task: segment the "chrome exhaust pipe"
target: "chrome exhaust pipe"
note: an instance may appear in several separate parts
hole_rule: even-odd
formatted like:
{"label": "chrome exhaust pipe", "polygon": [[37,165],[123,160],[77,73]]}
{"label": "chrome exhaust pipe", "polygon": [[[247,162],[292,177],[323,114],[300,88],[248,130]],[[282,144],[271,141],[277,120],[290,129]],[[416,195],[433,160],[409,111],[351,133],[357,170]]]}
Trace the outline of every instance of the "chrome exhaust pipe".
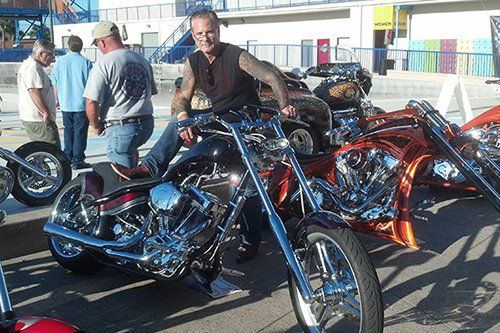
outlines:
{"label": "chrome exhaust pipe", "polygon": [[120,250],[127,248],[135,244],[142,239],[152,218],[148,217],[139,232],[129,239],[125,241],[111,241],[103,240],[86,235],[81,234],[75,231],[51,222],[44,223],[43,232],[46,236],[63,240],[88,248],[103,251],[107,249]]}
{"label": "chrome exhaust pipe", "polygon": [[59,225],[49,222],[44,225],[43,232],[48,237],[60,239],[66,241],[89,248],[100,250],[105,250],[105,248],[121,248],[129,246],[134,243],[129,241],[133,240],[132,239],[122,242],[117,242],[101,240],[90,236],[81,234],[75,231]]}
{"label": "chrome exhaust pipe", "polygon": [[148,262],[158,255],[161,254],[162,251],[158,249],[155,250],[150,253],[146,254],[140,254],[130,253],[121,251],[117,251],[110,249],[108,249],[104,252],[109,256],[118,259],[128,260],[130,261],[137,262],[141,262],[145,263]]}

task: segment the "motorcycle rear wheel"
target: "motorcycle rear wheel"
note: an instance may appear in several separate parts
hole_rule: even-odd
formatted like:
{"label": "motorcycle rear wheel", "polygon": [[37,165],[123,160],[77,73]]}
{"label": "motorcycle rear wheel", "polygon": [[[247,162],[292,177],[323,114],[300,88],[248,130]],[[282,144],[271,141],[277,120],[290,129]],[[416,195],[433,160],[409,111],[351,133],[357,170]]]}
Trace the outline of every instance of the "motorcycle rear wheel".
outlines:
{"label": "motorcycle rear wheel", "polygon": [[295,282],[289,272],[289,289],[296,317],[305,332],[352,332],[375,333],[382,332],[384,320],[381,288],[373,265],[365,249],[350,229],[325,229],[314,226],[310,226],[306,231],[305,244],[294,244],[294,248],[299,256],[307,277],[314,291],[322,296],[311,304],[307,304],[303,299]]}
{"label": "motorcycle rear wheel", "polygon": [[6,166],[14,172],[14,185],[12,191],[12,195],[20,202],[28,206],[43,206],[51,204],[61,190],[71,179],[72,174],[70,162],[66,155],[54,145],[44,142],[30,142],[17,148],[14,153],[20,157],[46,171],[51,178],[43,178],[17,163],[10,161]]}
{"label": "motorcycle rear wheel", "polygon": [[[97,261],[88,251],[77,245],[67,241],[53,238],[49,238],[48,241],[49,250],[54,258],[61,266],[74,272],[88,274],[95,272],[105,267]],[[75,178],[67,184],[63,190],[59,194],[54,203],[53,211],[57,212],[57,217],[52,221],[57,224],[62,224],[69,219],[77,219],[87,215],[89,213],[82,214],[82,209],[80,204],[81,200],[82,182],[80,178]]]}
{"label": "motorcycle rear wheel", "polygon": [[314,128],[310,127],[301,126],[296,124],[289,124],[284,126],[284,132],[289,141],[291,145],[294,149],[296,153],[307,155],[317,154],[321,149],[321,142],[320,138],[318,134]]}

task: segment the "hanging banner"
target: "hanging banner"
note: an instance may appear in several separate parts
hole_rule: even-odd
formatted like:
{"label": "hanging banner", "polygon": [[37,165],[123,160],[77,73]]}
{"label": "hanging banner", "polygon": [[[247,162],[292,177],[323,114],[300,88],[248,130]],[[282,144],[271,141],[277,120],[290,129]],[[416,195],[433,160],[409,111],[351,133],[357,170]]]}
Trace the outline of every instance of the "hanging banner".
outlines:
{"label": "hanging banner", "polygon": [[[378,6],[374,7],[374,30],[394,30],[396,25],[396,11],[393,5],[387,6]],[[408,10],[399,10],[397,22],[398,22],[398,29],[407,30],[407,20]]]}
{"label": "hanging banner", "polygon": [[317,42],[318,47],[317,58],[317,64],[327,63],[330,62],[330,39],[318,39]]}
{"label": "hanging banner", "polygon": [[490,16],[491,27],[492,43],[492,49],[494,68],[494,76],[500,79],[500,16]]}

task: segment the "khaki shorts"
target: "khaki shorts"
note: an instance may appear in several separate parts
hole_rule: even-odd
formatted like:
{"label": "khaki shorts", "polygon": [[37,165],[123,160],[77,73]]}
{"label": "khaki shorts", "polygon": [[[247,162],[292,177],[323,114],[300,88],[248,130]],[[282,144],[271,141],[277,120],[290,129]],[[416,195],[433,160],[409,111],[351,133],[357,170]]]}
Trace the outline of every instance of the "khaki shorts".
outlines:
{"label": "khaki shorts", "polygon": [[41,141],[50,143],[55,145],[59,148],[61,148],[61,144],[57,124],[53,121],[49,121],[48,123],[40,122],[36,122],[22,121],[22,122],[30,140],[33,141]]}

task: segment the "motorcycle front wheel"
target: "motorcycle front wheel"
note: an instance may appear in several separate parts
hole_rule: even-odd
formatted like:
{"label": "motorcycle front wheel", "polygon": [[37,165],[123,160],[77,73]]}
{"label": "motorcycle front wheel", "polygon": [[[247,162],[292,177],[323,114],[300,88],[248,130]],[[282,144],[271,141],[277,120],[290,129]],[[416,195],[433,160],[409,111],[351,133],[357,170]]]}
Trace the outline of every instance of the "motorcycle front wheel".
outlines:
{"label": "motorcycle front wheel", "polygon": [[28,206],[42,206],[51,204],[61,190],[71,179],[72,174],[70,162],[66,155],[54,145],[44,142],[29,142],[16,149],[14,153],[28,162],[37,166],[48,173],[48,177],[44,177],[40,176],[12,160],[6,165],[14,172],[14,185],[12,191],[13,197],[22,203]]}
{"label": "motorcycle front wheel", "polygon": [[384,320],[382,296],[380,285],[376,272],[366,250],[350,229],[325,229],[310,225],[300,243],[293,245],[303,267],[308,280],[317,296],[316,300],[311,304],[306,303],[303,299],[296,283],[289,272],[289,289],[296,317],[305,332],[352,332],[375,333],[382,332]]}

